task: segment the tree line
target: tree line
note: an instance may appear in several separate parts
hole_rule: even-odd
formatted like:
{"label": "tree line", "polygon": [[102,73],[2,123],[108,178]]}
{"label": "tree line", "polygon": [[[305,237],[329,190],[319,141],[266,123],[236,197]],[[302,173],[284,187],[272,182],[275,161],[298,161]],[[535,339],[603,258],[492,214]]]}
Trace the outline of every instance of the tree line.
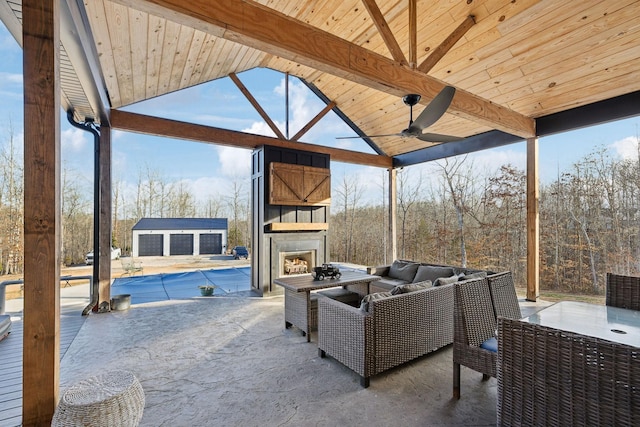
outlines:
{"label": "tree line", "polygon": [[[493,173],[487,173],[463,156],[437,162],[437,183],[426,184],[419,171],[406,168],[397,173],[397,246],[398,258],[499,271],[511,270],[518,286],[526,286],[526,172],[511,165],[505,165]],[[612,159],[605,148],[598,148],[557,176],[553,182],[540,185],[540,288],[577,293],[600,294],[604,292],[606,272],[632,275],[640,273],[640,152],[634,160]],[[362,207],[359,203],[363,191],[356,180],[342,180],[334,192],[331,231],[331,260],[368,265],[390,264],[392,260],[384,259],[389,240],[385,227],[388,220],[383,181],[381,174],[380,204]]]}
{"label": "tree line", "polygon": [[[524,287],[526,275],[526,176],[524,171],[508,164],[493,173],[477,167],[466,156],[437,161],[435,173],[426,180],[418,167],[405,168],[397,172],[397,246],[399,258],[501,271],[512,270],[517,284]],[[613,159],[604,148],[599,148],[560,173],[552,182],[539,185],[541,289],[597,294],[603,292],[605,273],[640,274],[640,152],[634,160]],[[124,255],[131,251],[132,226],[142,217],[196,217],[229,218],[229,248],[238,245],[250,246],[250,179],[233,181],[223,194],[199,202],[189,187],[183,181],[168,181],[159,170],[146,167],[140,170],[135,188],[126,188],[123,181],[113,180],[113,244],[122,248]],[[379,194],[374,201],[364,199],[364,187],[358,179],[334,177],[329,237],[331,261],[371,265],[390,263],[386,256],[389,245],[386,171],[381,171],[379,177],[366,177],[379,182]],[[23,175],[21,149],[11,136],[0,148],[0,274],[18,274],[22,272],[23,232]],[[93,207],[92,184],[65,168],[62,173],[62,231],[61,246],[62,262],[67,265],[81,263],[93,244]]]}

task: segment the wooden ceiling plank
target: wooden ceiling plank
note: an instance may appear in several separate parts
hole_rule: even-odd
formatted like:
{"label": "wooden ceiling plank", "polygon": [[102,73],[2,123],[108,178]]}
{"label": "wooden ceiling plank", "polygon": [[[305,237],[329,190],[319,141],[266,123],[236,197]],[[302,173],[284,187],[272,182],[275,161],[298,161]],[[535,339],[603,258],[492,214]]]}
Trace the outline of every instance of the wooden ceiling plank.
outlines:
{"label": "wooden ceiling plank", "polygon": [[[539,64],[541,59],[546,59],[552,56],[553,51],[568,45],[572,46],[572,51],[578,51],[581,42],[594,36],[599,37],[599,43],[604,39],[593,33],[592,26],[596,20],[600,21],[605,15],[608,25],[616,25],[612,20],[607,7],[611,3],[601,2],[596,2],[591,7],[589,15],[585,16],[581,14],[575,16],[574,8],[559,10],[555,9],[546,16],[541,17],[532,22],[521,29],[524,37],[511,38],[509,44],[501,41],[510,38],[504,37],[496,45],[498,49],[509,49],[513,54],[513,59],[495,65],[487,69],[493,78],[513,68],[522,66],[529,62]],[[495,54],[495,49],[480,56],[486,56]],[[601,23],[597,26],[604,28]],[[550,50],[553,45],[556,49]],[[578,20],[577,16],[583,16]],[[544,43],[544,49],[540,48]]]}
{"label": "wooden ceiling plank", "polygon": [[[551,114],[591,103],[599,100],[621,95],[627,93],[640,90],[640,83],[637,72],[637,65],[630,64],[626,67],[612,67],[605,73],[596,74],[577,80],[568,81],[564,84],[548,88],[545,92],[545,97],[548,101],[548,105],[538,102],[539,94],[528,96],[523,96],[512,102],[516,107],[525,111],[529,110],[532,117]],[[577,101],[575,94],[582,90],[585,94]],[[531,101],[536,98],[536,102]]]}
{"label": "wooden ceiling plank", "polygon": [[325,107],[290,139],[292,141],[297,141],[309,130],[329,112],[337,105],[333,101],[328,104]]}
{"label": "wooden ceiling plank", "polygon": [[475,19],[473,15],[469,15],[441,44],[437,46],[427,58],[418,66],[418,70],[427,73],[441,60],[468,31],[475,23]]}
{"label": "wooden ceiling plank", "polygon": [[160,75],[161,57],[166,25],[166,19],[152,15],[148,15],[149,23],[148,28],[147,39],[148,53],[145,54],[147,58],[146,79],[146,93],[145,98],[149,99],[159,95],[158,88]]}
{"label": "wooden ceiling plank", "polygon": [[249,149],[254,149],[263,145],[268,145],[299,150],[308,150],[320,153],[329,154],[333,161],[387,168],[393,166],[391,157],[322,146],[318,145],[277,139],[272,137],[251,134],[172,120],[111,109],[111,124],[113,129],[199,142]]}
{"label": "wooden ceiling plank", "polygon": [[237,76],[235,73],[230,73],[229,76],[239,89],[244,95],[254,108],[275,134],[279,139],[286,139],[286,138],[264,110],[246,87]]}
{"label": "wooden ceiling plank", "polygon": [[[571,37],[564,48],[553,55],[542,56],[533,64],[517,68],[518,71],[526,71],[520,78],[505,78],[505,74],[499,77],[501,82],[499,86],[502,95],[495,98],[505,104],[518,97],[518,92],[522,86],[532,87],[534,92],[544,91],[550,85],[562,84],[567,81],[577,80],[598,70],[609,74],[607,70],[611,67],[628,60],[637,58],[637,49],[632,41],[640,36],[640,25],[632,26],[636,21],[622,22],[617,26],[613,27],[602,33],[596,33],[589,37],[582,33],[575,37]],[[611,43],[612,38],[620,38],[619,42]],[[584,95],[584,91],[579,92]],[[558,58],[562,58],[561,62]]]}
{"label": "wooden ceiling plank", "polygon": [[193,85],[195,81],[199,81],[202,69],[198,65],[198,60],[208,35],[201,31],[195,30],[192,35],[187,52],[186,51],[185,65],[182,70],[182,75],[180,81],[180,88],[185,88]]}
{"label": "wooden ceiling plank", "polygon": [[170,76],[173,75],[174,60],[178,46],[178,42],[181,28],[181,25],[169,20],[165,20],[164,37],[162,43],[160,66],[158,71],[160,83],[158,89],[159,93],[167,93],[172,90],[169,86],[171,78]]}
{"label": "wooden ceiling plank", "polygon": [[[483,49],[493,49],[493,46],[501,40],[502,36],[496,25],[500,22],[511,19],[515,16],[528,13],[528,8],[540,0],[523,0],[515,2],[507,2],[502,8],[489,14],[481,8],[474,8],[470,13],[460,16],[459,20],[470,14],[475,16],[476,23],[463,38],[465,42],[460,43],[443,58],[432,68],[431,74],[437,77],[452,77],[461,70],[474,66],[487,56],[482,55]],[[502,52],[508,49],[494,49],[492,53]]]}
{"label": "wooden ceiling plank", "polygon": [[111,48],[115,57],[120,59],[115,67],[114,73],[117,77],[117,83],[120,95],[120,102],[126,104],[130,103],[133,98],[134,89],[132,73],[132,57],[130,47],[128,9],[122,5],[107,1],[104,4],[106,13],[117,18],[109,21],[109,34],[111,41]]}
{"label": "wooden ceiling plank", "polygon": [[[237,0],[222,0],[214,3],[201,0],[193,0],[187,3],[177,0],[137,0],[135,6],[151,13],[171,13],[184,24],[219,32],[223,28],[223,37],[272,53],[381,90],[392,95],[401,96],[407,93],[419,93],[428,98],[433,98],[444,86],[441,82],[403,66],[394,61],[347,42],[331,34],[255,5]],[[450,106],[451,113],[525,138],[535,136],[533,120],[513,111],[480,98],[464,91],[458,90]],[[273,30],[278,28],[287,28],[287,32]]]}
{"label": "wooden ceiling plank", "polygon": [[172,92],[183,88],[183,71],[186,67],[190,49],[196,29],[185,25],[181,25],[177,40],[173,66],[172,67],[169,85],[169,90]]}
{"label": "wooden ceiling plank", "polygon": [[[367,10],[373,22],[385,43],[394,60],[400,63],[407,64],[407,61],[402,50],[399,45],[389,27],[385,19],[377,5],[375,0],[361,0]],[[409,4],[413,4],[415,8],[415,0],[408,0]],[[415,17],[415,10],[414,11],[414,19]]]}
{"label": "wooden ceiling plank", "polygon": [[105,83],[109,90],[109,98],[112,105],[121,105],[121,99],[114,59],[112,53],[111,39],[109,33],[108,22],[103,18],[107,15],[104,6],[104,2],[100,0],[85,2],[85,9],[88,16],[93,18],[89,20],[92,24],[91,30],[95,38],[101,42],[96,45],[97,52],[101,66],[104,71],[103,76]]}
{"label": "wooden ceiling plank", "polygon": [[132,99],[137,100],[146,98],[146,89],[147,85],[146,78],[147,74],[148,30],[148,14],[134,9],[128,9],[129,35],[131,63],[131,70],[133,90]]}

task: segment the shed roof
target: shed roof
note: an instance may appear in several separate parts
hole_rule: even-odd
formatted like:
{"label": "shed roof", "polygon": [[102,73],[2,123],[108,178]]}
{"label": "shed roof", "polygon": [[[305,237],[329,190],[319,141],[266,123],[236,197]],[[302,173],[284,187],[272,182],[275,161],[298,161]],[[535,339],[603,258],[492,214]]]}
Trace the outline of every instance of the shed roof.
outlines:
{"label": "shed roof", "polygon": [[209,230],[213,229],[218,230],[227,230],[228,224],[228,220],[225,218],[141,218],[132,228],[132,230]]}

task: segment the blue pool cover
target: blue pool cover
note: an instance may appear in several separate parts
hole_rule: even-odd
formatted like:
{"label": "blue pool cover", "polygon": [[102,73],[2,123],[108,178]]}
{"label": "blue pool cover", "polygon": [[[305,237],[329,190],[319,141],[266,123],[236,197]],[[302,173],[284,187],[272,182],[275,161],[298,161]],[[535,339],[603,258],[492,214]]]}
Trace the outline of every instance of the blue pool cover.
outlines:
{"label": "blue pool cover", "polygon": [[199,286],[210,284],[217,286],[213,295],[224,295],[238,293],[251,290],[250,278],[251,274],[250,267],[203,270],[187,272],[162,274],[116,278],[113,282],[111,291],[112,295],[121,294],[130,294],[132,303],[140,303],[172,299],[183,299],[201,296]]}

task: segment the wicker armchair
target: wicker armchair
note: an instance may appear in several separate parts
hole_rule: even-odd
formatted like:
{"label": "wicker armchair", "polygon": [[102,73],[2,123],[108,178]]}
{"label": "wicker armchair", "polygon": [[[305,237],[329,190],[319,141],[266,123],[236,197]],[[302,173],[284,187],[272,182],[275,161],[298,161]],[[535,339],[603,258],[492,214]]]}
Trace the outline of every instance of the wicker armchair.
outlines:
{"label": "wicker armchair", "polygon": [[514,319],[499,318],[498,323],[499,336],[497,426],[525,425],[530,426],[623,426],[640,425],[640,393],[637,388],[640,381],[640,349],[630,346]]}
{"label": "wicker armchair", "polygon": [[640,277],[627,276],[610,273],[607,273],[606,280],[606,305],[616,307],[636,310],[640,310]]}
{"label": "wicker armchair", "polygon": [[496,369],[497,353],[480,347],[483,342],[495,336],[496,326],[496,320],[487,278],[465,280],[454,284],[454,331],[453,354],[453,398],[460,399],[460,364],[484,374],[483,380],[496,376]]}
{"label": "wicker armchair", "polygon": [[318,298],[318,351],[320,357],[331,356],[358,374],[362,387],[368,387],[372,376],[448,345],[453,341],[452,313],[453,309],[453,284],[450,284],[393,296],[383,299],[369,302],[369,310],[365,311],[333,299],[322,297]]}

